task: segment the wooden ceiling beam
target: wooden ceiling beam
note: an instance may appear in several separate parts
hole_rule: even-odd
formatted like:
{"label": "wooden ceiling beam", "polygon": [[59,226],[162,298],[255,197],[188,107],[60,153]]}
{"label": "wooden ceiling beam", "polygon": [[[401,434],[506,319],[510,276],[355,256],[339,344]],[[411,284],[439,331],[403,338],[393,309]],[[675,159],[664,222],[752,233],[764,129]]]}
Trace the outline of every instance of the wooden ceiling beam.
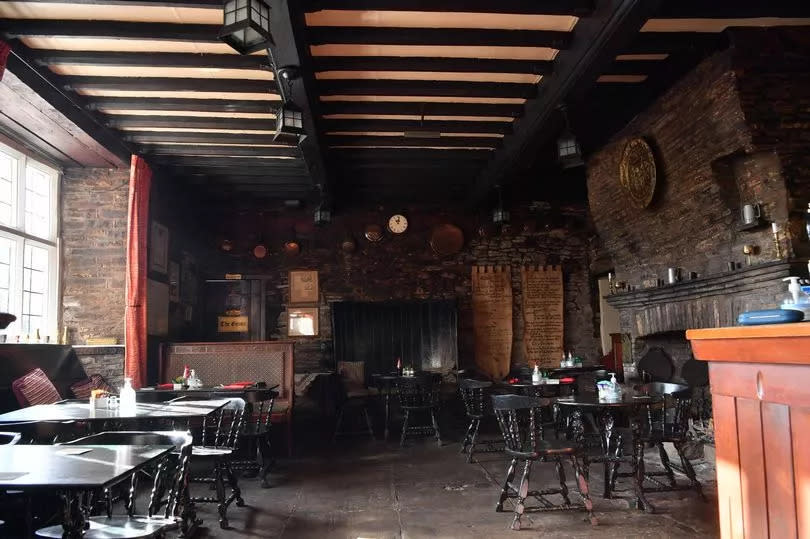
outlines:
{"label": "wooden ceiling beam", "polygon": [[594,10],[594,0],[500,0],[496,2],[491,0],[466,0],[462,3],[455,0],[302,0],[307,11],[329,10],[373,10],[396,11],[461,12],[516,14],[588,16]]}
{"label": "wooden ceiling beam", "polygon": [[378,161],[387,166],[391,162],[404,161],[408,162],[427,161],[435,163],[447,160],[453,161],[460,160],[467,160],[471,161],[488,159],[492,154],[491,150],[454,149],[450,150],[442,149],[414,149],[410,148],[370,149],[350,148],[352,149],[336,149],[330,150],[341,157],[344,163],[351,165],[358,163],[364,163]]}
{"label": "wooden ceiling beam", "polygon": [[274,135],[264,134],[224,133],[190,132],[172,132],[141,130],[123,131],[126,140],[140,144],[171,143],[202,144],[212,144],[216,143],[223,144],[279,144],[273,140]]}
{"label": "wooden ceiling beam", "polygon": [[450,116],[487,116],[518,117],[522,114],[524,106],[519,104],[470,103],[400,102],[381,102],[327,101],[321,103],[321,110],[324,115],[342,114],[401,115]]}
{"label": "wooden ceiling beam", "polygon": [[294,158],[300,158],[300,152],[297,147],[264,147],[242,146],[211,146],[190,144],[184,145],[179,144],[175,145],[142,145],[138,147],[138,152],[145,155],[164,156],[244,156]]}
{"label": "wooden ceiling beam", "polygon": [[127,115],[108,115],[108,126],[119,128],[180,128],[250,130],[256,130],[275,131],[276,125],[275,120],[269,119],[239,118],[178,117]]}
{"label": "wooden ceiling beam", "polygon": [[487,73],[510,73],[547,75],[553,72],[553,61],[471,58],[372,56],[322,56],[313,58],[313,67],[317,72],[328,71],[395,71],[418,72],[464,72]]}
{"label": "wooden ceiling beam", "polygon": [[326,135],[326,141],[329,146],[345,146],[349,147],[366,146],[394,147],[427,146],[458,147],[499,147],[502,139],[494,137],[442,137],[438,139],[430,138],[419,138],[364,136],[358,136]]}
{"label": "wooden ceiling beam", "polygon": [[208,175],[229,176],[292,177],[300,177],[302,182],[311,182],[305,166],[297,168],[285,167],[258,167],[247,164],[243,160],[221,158],[233,163],[214,166],[207,162],[197,163],[199,158],[194,158],[183,160],[175,156],[174,158],[162,158],[155,161],[155,166],[161,166],[176,176],[193,175],[210,176]]}
{"label": "wooden ceiling beam", "polygon": [[337,44],[413,45],[450,46],[486,46],[547,47],[555,49],[564,49],[569,48],[574,32],[543,30],[514,30],[471,28],[423,28],[319,26],[309,28],[308,38],[311,45]]}
{"label": "wooden ceiling beam", "polygon": [[206,167],[217,168],[236,169],[240,167],[249,167],[260,171],[262,170],[269,171],[278,170],[287,173],[292,170],[305,170],[303,161],[297,159],[293,160],[253,158],[249,157],[194,156],[154,156],[153,161],[157,164],[172,166]]}
{"label": "wooden ceiling beam", "polygon": [[390,96],[424,96],[521,98],[528,99],[536,96],[537,88],[534,84],[519,83],[448,81],[371,80],[320,80],[317,85],[321,95],[367,95]]}
{"label": "wooden ceiling beam", "polygon": [[174,98],[143,98],[121,97],[94,97],[92,101],[88,103],[88,108],[92,110],[107,109],[130,110],[173,111],[231,112],[250,113],[276,113],[277,105],[272,102],[253,100],[212,99]]}
{"label": "wooden ceiling beam", "polygon": [[553,76],[544,78],[538,98],[527,103],[524,117],[517,121],[513,135],[507,137],[478,178],[468,197],[469,205],[476,206],[489,194],[495,185],[499,185],[516,176],[516,171],[526,157],[537,154],[537,149],[557,133],[551,129],[555,122],[549,122],[560,104],[568,100],[575,100],[588,89],[613,61],[660,5],[661,0],[599,0],[592,15],[578,22],[576,37],[569,50],[560,51],[555,60],[555,72]]}
{"label": "wooden ceiling beam", "polygon": [[810,17],[810,4],[793,0],[773,0],[766,2],[751,0],[679,0],[675,2],[665,2],[661,8],[655,13],[655,18],[750,18],[773,17],[795,18]]}
{"label": "wooden ceiling beam", "polygon": [[188,91],[258,93],[279,94],[275,81],[268,80],[234,79],[220,79],[157,77],[126,77],[104,76],[70,76],[64,78],[64,88],[70,90],[88,89],[105,90],[154,91]]}
{"label": "wooden ceiling beam", "polygon": [[328,132],[346,131],[351,132],[398,132],[411,130],[464,133],[481,133],[504,134],[510,133],[512,129],[511,122],[468,121],[394,120],[341,120],[324,119],[323,123],[324,129]]}
{"label": "wooden ceiling beam", "polygon": [[42,37],[53,37],[127,39],[213,43],[221,43],[218,37],[220,25],[163,23],[159,22],[95,21],[80,20],[38,19],[0,19],[0,31],[11,37],[31,36]]}
{"label": "wooden ceiling beam", "polygon": [[37,63],[43,65],[120,66],[143,67],[179,67],[225,69],[256,69],[269,70],[269,63],[266,57],[253,55],[207,54],[181,53],[173,53],[169,52],[159,53],[104,51],[104,52],[37,49],[33,52]]}
{"label": "wooden ceiling beam", "polygon": [[188,175],[184,176],[190,183],[197,184],[230,184],[253,185],[285,185],[311,188],[308,178],[297,176],[247,176],[217,175],[211,174],[209,175]]}
{"label": "wooden ceiling beam", "polygon": [[620,53],[625,54],[652,54],[669,53],[677,51],[694,50],[715,50],[726,39],[723,33],[707,32],[639,32],[632,40]]}

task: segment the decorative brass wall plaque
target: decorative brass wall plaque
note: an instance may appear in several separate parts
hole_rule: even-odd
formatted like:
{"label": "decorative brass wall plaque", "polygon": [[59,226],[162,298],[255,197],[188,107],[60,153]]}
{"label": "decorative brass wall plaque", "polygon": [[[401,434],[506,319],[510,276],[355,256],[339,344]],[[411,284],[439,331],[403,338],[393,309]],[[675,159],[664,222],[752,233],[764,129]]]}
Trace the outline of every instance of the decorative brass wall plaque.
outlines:
{"label": "decorative brass wall plaque", "polygon": [[623,151],[620,163],[620,181],[622,186],[627,192],[633,205],[639,208],[646,208],[651,202],[655,192],[657,175],[656,170],[656,165],[653,153],[646,141],[641,138],[634,138],[629,140]]}

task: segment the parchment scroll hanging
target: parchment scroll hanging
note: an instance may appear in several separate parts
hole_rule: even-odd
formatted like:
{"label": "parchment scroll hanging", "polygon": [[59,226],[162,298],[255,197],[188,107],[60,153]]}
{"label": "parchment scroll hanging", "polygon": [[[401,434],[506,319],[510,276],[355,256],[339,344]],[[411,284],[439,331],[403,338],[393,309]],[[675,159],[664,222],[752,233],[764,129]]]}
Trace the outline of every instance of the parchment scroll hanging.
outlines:
{"label": "parchment scroll hanging", "polygon": [[478,370],[496,380],[503,379],[509,372],[510,367],[513,335],[512,318],[512,304],[511,269],[507,266],[472,266],[472,292],[473,322],[475,337],[475,362]]}
{"label": "parchment scroll hanging", "polygon": [[564,317],[562,270],[558,265],[547,267],[525,267],[521,269],[523,315],[524,319],[524,341],[525,358],[530,366],[537,363],[541,368],[552,368],[558,366],[563,353]]}

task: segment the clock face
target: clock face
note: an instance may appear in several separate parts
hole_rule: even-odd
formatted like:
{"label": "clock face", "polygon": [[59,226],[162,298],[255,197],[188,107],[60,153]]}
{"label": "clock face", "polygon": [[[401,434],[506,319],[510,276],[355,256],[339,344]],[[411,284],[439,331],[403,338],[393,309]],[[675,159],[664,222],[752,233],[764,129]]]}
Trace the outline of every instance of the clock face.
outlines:
{"label": "clock face", "polygon": [[396,214],[391,216],[388,222],[388,227],[391,232],[395,234],[402,234],[407,230],[408,226],[408,221],[406,217],[400,214]]}

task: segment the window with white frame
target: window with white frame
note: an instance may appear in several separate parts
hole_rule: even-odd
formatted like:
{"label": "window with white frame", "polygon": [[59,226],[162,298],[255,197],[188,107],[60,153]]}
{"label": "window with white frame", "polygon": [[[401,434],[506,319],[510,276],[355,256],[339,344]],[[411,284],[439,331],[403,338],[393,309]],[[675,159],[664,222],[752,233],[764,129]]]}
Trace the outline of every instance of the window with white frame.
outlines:
{"label": "window with white frame", "polygon": [[34,342],[38,334],[43,342],[48,338],[55,343],[57,336],[58,262],[57,249],[57,194],[58,172],[5,145],[0,144],[0,311],[17,315],[17,320],[2,332],[7,336],[7,342]]}

